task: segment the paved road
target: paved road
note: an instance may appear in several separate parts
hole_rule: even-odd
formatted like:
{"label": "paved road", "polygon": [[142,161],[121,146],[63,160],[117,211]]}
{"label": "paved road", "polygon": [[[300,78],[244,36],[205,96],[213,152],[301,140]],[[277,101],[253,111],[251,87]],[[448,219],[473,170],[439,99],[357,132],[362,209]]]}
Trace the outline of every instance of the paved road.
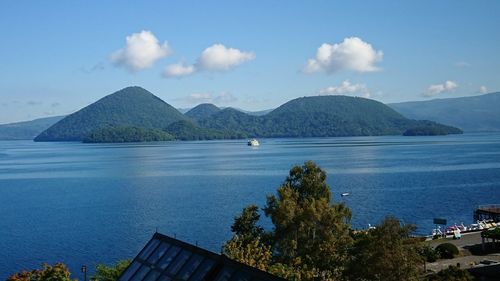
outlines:
{"label": "paved road", "polygon": [[459,247],[463,256],[458,257],[453,259],[445,259],[432,263],[427,263],[427,268],[434,271],[438,271],[442,269],[446,268],[450,265],[457,265],[457,263],[460,263],[461,268],[469,268],[485,260],[489,260],[496,261],[500,262],[500,253],[489,254],[485,255],[471,255],[464,247],[469,246],[477,245],[482,243],[480,231],[476,233],[464,234],[461,239],[456,239],[456,240],[449,238],[429,241],[429,243],[433,248],[440,244],[447,242],[451,243]]}
{"label": "paved road", "polygon": [[430,241],[430,245],[434,247],[440,244],[447,242],[451,243],[457,246],[462,248],[466,246],[470,246],[483,243],[482,242],[481,235],[481,232],[477,232],[473,233],[463,234],[461,239],[454,239],[450,238],[434,240]]}

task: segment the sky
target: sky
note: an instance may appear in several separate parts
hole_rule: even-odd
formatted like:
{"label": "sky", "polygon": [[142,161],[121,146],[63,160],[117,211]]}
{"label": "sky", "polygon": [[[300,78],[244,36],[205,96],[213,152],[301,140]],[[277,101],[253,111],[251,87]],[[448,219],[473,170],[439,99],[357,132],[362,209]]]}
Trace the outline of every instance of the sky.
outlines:
{"label": "sky", "polygon": [[72,113],[126,86],[142,86],[176,108],[190,108],[202,103],[213,103],[219,106],[255,111],[274,108],[294,98],[318,95],[344,95],[366,97],[386,103],[477,95],[500,90],[500,1],[331,1],[237,1],[62,1],[43,1],[3,0],[0,4],[0,124]]}

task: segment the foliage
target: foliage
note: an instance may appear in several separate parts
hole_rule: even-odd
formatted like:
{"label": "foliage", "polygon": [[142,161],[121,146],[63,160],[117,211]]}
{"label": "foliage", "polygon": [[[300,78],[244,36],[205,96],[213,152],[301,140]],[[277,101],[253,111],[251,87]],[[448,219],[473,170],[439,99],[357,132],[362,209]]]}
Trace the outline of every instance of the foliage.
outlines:
{"label": "foliage", "polygon": [[433,262],[437,261],[440,257],[440,253],[428,245],[426,244],[419,249],[419,253],[426,261],[427,262]]}
{"label": "foliage", "polygon": [[312,161],[308,161],[302,166],[293,167],[284,183],[278,190],[278,196],[268,196],[265,211],[266,215],[270,217],[274,225],[273,246],[273,252],[277,253],[277,261],[288,264],[304,265],[310,268],[315,268],[321,271],[327,271],[338,274],[347,260],[347,251],[352,240],[349,234],[349,223],[351,216],[350,210],[343,204],[331,204],[331,193],[329,187],[326,183],[326,173]]}
{"label": "foliage", "polygon": [[382,223],[375,228],[359,235],[356,240],[354,246],[351,251],[352,258],[350,262],[348,274],[351,280],[385,280],[389,281],[394,280],[419,280],[419,264],[422,264],[422,259],[418,254],[417,250],[419,241],[408,238],[410,234],[415,228],[411,225],[402,225],[395,217],[387,217]]}
{"label": "foliage", "polygon": [[224,139],[238,139],[245,138],[246,135],[231,131],[225,130],[221,130],[202,128],[198,126],[198,125],[191,121],[182,120],[173,123],[164,129],[167,132],[175,136],[176,139],[181,140],[201,140]]}
{"label": "foliage", "polygon": [[209,117],[215,113],[219,112],[221,109],[216,106],[212,104],[203,103],[193,108],[184,114],[194,120],[201,120],[205,119]]}
{"label": "foliage", "polygon": [[473,277],[470,273],[455,266],[450,266],[446,269],[444,269],[434,274],[430,275],[426,278],[426,281],[471,281],[475,279]]}
{"label": "foliage", "polygon": [[234,223],[231,227],[231,231],[237,236],[243,238],[248,238],[252,240],[255,239],[260,238],[264,232],[263,228],[257,225],[258,220],[259,221],[260,217],[257,206],[252,204],[243,209],[242,214],[234,218]]}
{"label": "foliage", "polygon": [[500,228],[499,227],[489,230],[485,230],[481,232],[481,237],[486,238],[494,239],[496,240],[500,240]]}
{"label": "foliage", "polygon": [[37,269],[30,271],[25,271],[14,274],[7,278],[7,281],[73,281],[70,277],[71,274],[68,269],[66,265],[62,263],[57,263],[53,265],[43,264],[41,269]]}
{"label": "foliage", "polygon": [[127,127],[154,128],[161,129],[166,127],[172,123],[181,120],[189,120],[174,108],[146,90],[139,87],[127,87],[103,98],[92,104],[66,117],[49,128],[36,137],[34,141],[81,141],[93,131],[105,128],[114,127]]}
{"label": "foliage", "polygon": [[435,250],[438,252],[439,252],[441,258],[449,259],[453,259],[455,256],[459,254],[459,250],[458,249],[454,244],[450,243],[445,243],[438,245]]}
{"label": "foliage", "polygon": [[240,262],[259,269],[265,271],[268,269],[272,256],[271,247],[262,243],[259,237],[255,238],[244,237],[236,235],[224,245],[224,254],[233,259]]}
{"label": "foliage", "polygon": [[268,196],[264,211],[274,224],[274,230],[270,232],[264,232],[262,228],[258,226],[259,216],[257,206],[252,205],[244,209],[241,215],[236,217],[231,230],[236,234],[230,241],[226,243],[225,252],[228,256],[244,262],[250,260],[263,260],[258,254],[260,249],[268,249],[272,256],[272,260],[259,263],[273,274],[295,280],[311,280],[320,276],[325,280],[340,277],[348,258],[348,250],[352,242],[349,232],[350,211],[344,204],[332,204],[330,188],[326,183],[326,173],[313,162],[309,161],[302,166],[293,167],[285,181],[278,190],[277,196]]}
{"label": "foliage", "polygon": [[96,265],[96,271],[95,275],[90,279],[92,279],[100,281],[117,281],[120,276],[129,265],[131,261],[129,260],[123,260],[119,261],[115,264],[111,266],[107,266],[103,264],[100,264]]}
{"label": "foliage", "polygon": [[[297,264],[291,265],[280,263],[275,263],[269,267],[268,272],[274,275],[290,280],[298,281],[305,280],[312,280],[317,279],[320,275],[318,271],[312,268],[309,268],[305,265],[299,265]],[[324,273],[321,280],[330,280],[331,277],[329,273]]]}
{"label": "foliage", "polygon": [[262,116],[255,116],[230,108],[221,110],[213,105],[205,104],[196,107],[184,115],[151,93],[139,87],[128,87],[112,94],[64,118],[37,136],[34,141],[81,141],[92,132],[109,127],[129,127],[165,129],[181,140],[262,137],[321,137],[383,135],[400,135],[409,128],[419,128],[419,133],[458,133],[458,129],[427,121],[417,121],[408,119],[382,103],[370,99],[342,96],[326,96],[306,97],[293,100]]}
{"label": "foliage", "polygon": [[438,135],[457,134],[461,134],[464,132],[459,129],[454,127],[448,126],[433,122],[429,121],[419,121],[416,126],[411,128],[407,130],[402,134],[405,136],[425,136]]}
{"label": "foliage", "polygon": [[129,126],[123,126],[121,127],[117,127],[105,128],[101,129],[91,132],[88,136],[83,139],[83,142],[88,143],[107,143],[130,142],[139,142],[162,141],[167,141],[175,139],[173,136],[161,130],[157,129],[153,129],[141,128]]}
{"label": "foliage", "polygon": [[306,97],[293,100],[286,103],[264,116],[254,116],[229,108],[204,115],[204,119],[198,119],[200,127],[222,130],[236,131],[252,137],[324,137],[347,136],[385,135],[396,135],[401,134],[409,128],[419,127],[424,129],[428,127],[439,129],[441,133],[460,133],[458,129],[428,121],[417,121],[408,119],[382,103],[368,99],[343,96],[318,96],[314,97]]}

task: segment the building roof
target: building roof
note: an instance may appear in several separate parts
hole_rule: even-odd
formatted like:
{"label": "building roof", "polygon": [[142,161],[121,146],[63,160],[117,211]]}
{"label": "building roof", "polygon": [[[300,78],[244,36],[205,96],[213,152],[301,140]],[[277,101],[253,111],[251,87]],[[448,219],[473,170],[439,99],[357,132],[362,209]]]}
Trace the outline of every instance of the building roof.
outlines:
{"label": "building roof", "polygon": [[151,239],[135,258],[119,279],[119,281],[168,281],[172,280],[193,281],[210,280],[219,281],[255,281],[259,280],[268,281],[281,281],[286,280],[230,259],[223,255],[217,254],[156,232]]}

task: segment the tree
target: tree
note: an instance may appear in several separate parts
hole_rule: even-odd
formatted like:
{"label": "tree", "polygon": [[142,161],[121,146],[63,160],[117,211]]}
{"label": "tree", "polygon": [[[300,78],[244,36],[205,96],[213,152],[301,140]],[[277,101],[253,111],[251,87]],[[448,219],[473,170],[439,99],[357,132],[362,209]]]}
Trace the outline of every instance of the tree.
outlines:
{"label": "tree", "polygon": [[350,262],[349,271],[349,276],[351,280],[385,280],[389,281],[404,280],[419,280],[419,266],[422,262],[422,257],[418,254],[419,242],[409,237],[410,233],[416,228],[411,225],[402,225],[399,220],[393,217],[387,217],[383,222],[374,229],[358,234],[354,246],[351,251],[352,258]]}
{"label": "tree", "polygon": [[327,279],[340,276],[348,259],[348,250],[353,240],[349,235],[351,212],[344,204],[332,204],[330,189],[326,182],[326,173],[312,161],[308,161],[302,166],[293,167],[284,183],[279,187],[277,196],[272,195],[267,197],[267,204],[264,209],[266,216],[270,217],[274,227],[272,231],[266,232],[257,224],[260,218],[257,206],[251,205],[245,208],[240,215],[236,217],[231,229],[234,234],[233,238],[225,244],[224,251],[229,257],[253,266],[266,269],[272,273],[292,280],[309,280],[317,278]]}
{"label": "tree", "polygon": [[267,271],[271,261],[272,256],[271,247],[261,242],[260,238],[254,238],[249,240],[248,238],[242,238],[243,236],[236,235],[224,245],[224,254],[233,259],[240,262],[259,269],[265,271]]}
{"label": "tree", "polygon": [[115,265],[109,266],[103,265],[105,264],[100,264],[96,265],[96,272],[92,279],[94,279],[100,281],[117,281],[120,276],[129,265],[130,264],[130,260],[120,260],[122,261],[118,261]]}
{"label": "tree", "polygon": [[70,277],[71,273],[65,264],[61,263],[57,263],[52,266],[47,263],[43,264],[41,269],[37,269],[30,271],[23,271],[12,275],[7,278],[7,281],[74,281]]}
{"label": "tree", "polygon": [[273,242],[273,251],[276,255],[276,261],[290,265],[304,266],[323,272],[327,271],[336,277],[342,271],[348,257],[348,252],[352,239],[349,234],[351,214],[350,210],[343,204],[331,204],[331,194],[330,189],[326,182],[326,173],[312,161],[308,161],[302,166],[293,167],[285,181],[279,188],[277,197],[273,195],[267,197],[267,206],[264,208],[266,215],[270,217],[274,225]]}
{"label": "tree", "polygon": [[244,208],[240,216],[235,217],[234,223],[231,227],[231,231],[236,234],[235,235],[240,237],[241,240],[247,238],[252,240],[260,237],[264,233],[264,229],[257,225],[260,218],[258,211],[258,207],[252,204]]}

